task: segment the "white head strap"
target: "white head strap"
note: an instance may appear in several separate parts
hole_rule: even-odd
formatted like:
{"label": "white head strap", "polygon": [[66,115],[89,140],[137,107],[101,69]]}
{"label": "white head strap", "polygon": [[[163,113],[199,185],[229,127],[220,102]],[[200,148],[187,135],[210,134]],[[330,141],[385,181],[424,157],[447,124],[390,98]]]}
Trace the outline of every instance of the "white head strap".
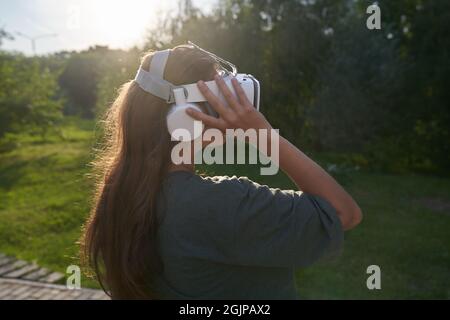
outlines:
{"label": "white head strap", "polygon": [[168,102],[169,103],[172,95],[172,91],[175,86],[169,82],[164,79],[164,73],[165,67],[171,50],[165,50],[163,51],[159,51],[154,54],[150,66],[149,71],[143,70],[142,64],[135,78],[135,80],[143,90],[148,92]]}
{"label": "white head strap", "polygon": [[171,51],[169,48],[168,50],[160,51],[156,52],[153,56],[152,59],[150,66],[149,73],[161,78],[162,79],[164,79],[164,73],[166,64]]}
{"label": "white head strap", "polygon": [[[164,100],[170,104],[175,102],[173,93],[173,89],[178,88],[183,88],[186,96],[186,102],[190,103],[207,101],[206,99],[202,94],[195,83],[191,84],[176,86],[164,79],[164,70],[171,50],[158,51],[154,54],[150,66],[149,71],[144,70],[141,65],[136,75],[135,80],[143,90]],[[219,95],[220,91],[215,81],[204,82],[215,95]]]}

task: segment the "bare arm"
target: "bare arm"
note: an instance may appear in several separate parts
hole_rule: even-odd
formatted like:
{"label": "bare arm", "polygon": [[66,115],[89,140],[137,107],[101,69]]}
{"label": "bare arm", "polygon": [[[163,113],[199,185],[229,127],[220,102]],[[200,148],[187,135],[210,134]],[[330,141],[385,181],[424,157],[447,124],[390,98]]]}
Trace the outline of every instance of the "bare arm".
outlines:
{"label": "bare arm", "polygon": [[280,136],[280,167],[293,181],[298,187],[302,191],[319,196],[327,200],[335,209],[341,221],[344,230],[348,230],[353,228],[361,222],[362,216],[360,208],[350,195],[324,170],[316,163],[308,157],[288,141]]}
{"label": "bare arm", "polygon": [[[287,174],[300,190],[323,198],[329,202],[335,209],[341,221],[344,230],[350,230],[361,222],[362,216],[360,208],[349,194],[327,173],[316,163],[308,157],[286,139],[280,136],[279,143],[279,150],[280,168]],[[220,77],[216,77],[216,81],[227,101],[229,105],[229,108],[222,104],[218,98],[201,82],[197,84],[202,93],[215,110],[219,113],[220,118],[218,119],[192,109],[188,109],[188,114],[194,118],[203,122],[209,127],[217,128],[223,131],[229,128],[240,129],[246,130],[251,128],[256,129],[272,129],[272,127],[262,114],[257,111],[251,104],[246,97],[242,89],[236,80],[233,80],[233,85],[239,99],[236,99]]]}

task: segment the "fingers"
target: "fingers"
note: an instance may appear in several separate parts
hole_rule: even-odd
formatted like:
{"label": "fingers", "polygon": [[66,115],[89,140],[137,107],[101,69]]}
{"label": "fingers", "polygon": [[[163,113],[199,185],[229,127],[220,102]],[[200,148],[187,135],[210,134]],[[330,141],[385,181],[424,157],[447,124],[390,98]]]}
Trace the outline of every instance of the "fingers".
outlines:
{"label": "fingers", "polygon": [[238,112],[242,107],[239,103],[239,102],[226,84],[222,77],[215,75],[215,80],[219,88],[226,100],[229,105],[234,111]]}
{"label": "fingers", "polygon": [[208,127],[214,128],[218,128],[220,130],[225,130],[224,126],[223,121],[217,118],[208,115],[202,112],[200,112],[192,108],[188,108],[187,110],[186,108],[186,113],[193,118],[197,120],[201,121]]}
{"label": "fingers", "polygon": [[251,103],[245,93],[238,81],[234,78],[232,80],[232,84],[234,88],[235,92],[236,92],[240,102],[244,107],[251,106]]}
{"label": "fingers", "polygon": [[203,81],[198,81],[197,85],[200,91],[217,113],[223,118],[224,118],[228,115],[229,111],[223,104],[219,99],[218,97],[213,94]]}

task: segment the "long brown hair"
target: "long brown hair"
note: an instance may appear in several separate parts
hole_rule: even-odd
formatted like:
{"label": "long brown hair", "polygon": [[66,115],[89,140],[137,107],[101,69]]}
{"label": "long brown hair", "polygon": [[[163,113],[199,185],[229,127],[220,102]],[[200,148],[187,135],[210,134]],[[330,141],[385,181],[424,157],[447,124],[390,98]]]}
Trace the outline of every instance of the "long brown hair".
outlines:
{"label": "long brown hair", "polygon": [[[122,86],[117,98],[107,112],[103,121],[104,143],[93,164],[95,173],[98,178],[95,196],[90,216],[85,225],[81,246],[82,259],[94,272],[103,289],[114,299],[157,298],[149,285],[150,278],[163,269],[156,245],[156,236],[158,227],[157,204],[162,183],[168,171],[170,160],[171,143],[166,122],[166,117],[169,107],[166,102],[142,90],[133,80]],[[165,79],[176,85],[195,82],[199,80],[211,80],[217,66],[212,58],[200,51],[189,46],[178,46],[171,51],[164,74]],[[142,67],[148,71],[153,54],[149,53],[143,58]]]}

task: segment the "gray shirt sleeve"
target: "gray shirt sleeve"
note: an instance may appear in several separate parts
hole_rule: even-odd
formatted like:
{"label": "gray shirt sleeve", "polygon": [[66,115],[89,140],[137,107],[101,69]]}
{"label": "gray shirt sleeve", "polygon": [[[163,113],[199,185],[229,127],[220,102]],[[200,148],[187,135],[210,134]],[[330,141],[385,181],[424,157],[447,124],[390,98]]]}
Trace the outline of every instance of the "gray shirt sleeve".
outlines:
{"label": "gray shirt sleeve", "polygon": [[321,258],[338,254],[343,244],[343,229],[335,210],[329,203],[320,197],[305,193],[276,189],[255,183],[245,178],[238,178],[234,177],[221,181],[224,205],[228,212],[222,212],[230,217],[230,239],[231,245],[227,254],[233,264],[249,266],[292,267],[308,266]]}

